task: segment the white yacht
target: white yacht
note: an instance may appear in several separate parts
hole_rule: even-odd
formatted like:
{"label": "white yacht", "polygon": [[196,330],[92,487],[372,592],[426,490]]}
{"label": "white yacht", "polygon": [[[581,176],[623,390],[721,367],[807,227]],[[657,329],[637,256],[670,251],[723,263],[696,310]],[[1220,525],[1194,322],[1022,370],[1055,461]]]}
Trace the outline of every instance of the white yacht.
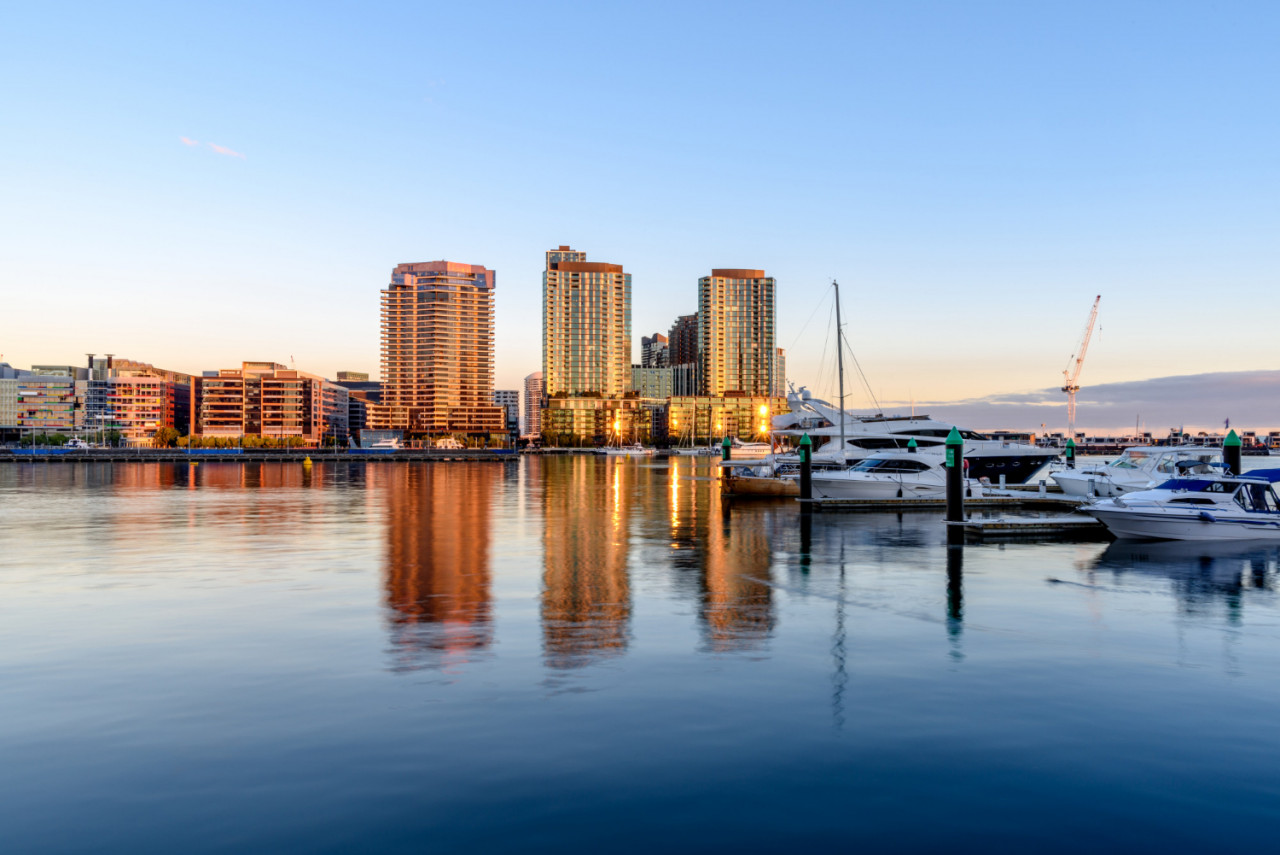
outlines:
{"label": "white yacht", "polygon": [[732,459],[761,459],[773,453],[773,445],[769,442],[743,442],[735,437],[731,442],[730,453]]}
{"label": "white yacht", "polygon": [[381,439],[371,444],[370,448],[380,450],[397,450],[403,447],[400,439],[392,437]]}
{"label": "white yacht", "polygon": [[[1030,480],[1058,455],[1058,451],[1024,443],[990,439],[977,432],[924,416],[889,416],[857,417],[811,395],[808,389],[801,387],[798,393],[794,388],[786,395],[791,412],[774,418],[773,423],[776,434],[795,436],[807,434],[812,438],[826,438],[831,440],[814,453],[812,462],[841,465],[855,463],[879,451],[896,448],[906,448],[913,439],[920,450],[941,449],[954,426],[964,441],[964,457],[968,467],[967,476],[975,479],[986,477],[994,485],[1003,477],[1007,484],[1022,484]],[[839,437],[843,434],[845,441],[843,454],[839,453]]]}
{"label": "white yacht", "polygon": [[1066,495],[1102,497],[1111,497],[1148,489],[1178,474],[1211,474],[1211,465],[1220,458],[1220,453],[1213,449],[1194,446],[1135,446],[1127,449],[1117,458],[1105,464],[1091,465],[1054,472],[1050,476]]}
{"label": "white yacht", "polygon": [[[945,454],[935,451],[916,452],[894,450],[873,453],[848,469],[817,471],[812,473],[813,495],[817,498],[875,500],[904,499],[924,497],[933,498],[945,498],[946,484]],[[982,485],[969,478],[966,482],[966,493],[971,496],[982,496]]]}
{"label": "white yacht", "polygon": [[1172,478],[1155,488],[1097,501],[1081,509],[1100,520],[1117,536],[1123,538],[1178,540],[1280,540],[1280,504],[1272,485],[1280,480],[1280,469],[1253,470],[1243,476],[1209,476]]}
{"label": "white yacht", "polygon": [[608,446],[598,449],[599,453],[610,456],[650,456],[654,454],[654,449],[645,447],[638,443],[616,446]]}

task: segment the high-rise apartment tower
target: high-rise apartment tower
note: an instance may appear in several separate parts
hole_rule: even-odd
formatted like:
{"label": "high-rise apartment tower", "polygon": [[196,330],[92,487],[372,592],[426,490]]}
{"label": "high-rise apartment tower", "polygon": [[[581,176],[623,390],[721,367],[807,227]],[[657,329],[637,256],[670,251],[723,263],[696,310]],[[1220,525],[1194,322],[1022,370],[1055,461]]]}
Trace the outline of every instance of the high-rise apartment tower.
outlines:
{"label": "high-rise apartment tower", "polygon": [[586,261],[586,253],[562,246],[546,253],[546,266],[543,277],[543,376],[547,396],[585,396],[620,397],[627,391],[630,379],[631,353],[631,277],[621,265]]}
{"label": "high-rise apartment tower", "polygon": [[393,269],[389,286],[382,293],[382,404],[370,418],[377,428],[405,430],[416,434],[489,434],[505,432],[505,412],[493,404],[495,272],[478,265],[439,261],[401,264]]}
{"label": "high-rise apartment tower", "polygon": [[524,404],[522,432],[525,436],[536,437],[541,435],[541,416],[542,410],[545,405],[545,389],[542,372],[538,371],[528,375],[524,380]]}
{"label": "high-rise apartment tower", "polygon": [[673,366],[678,365],[695,364],[699,363],[698,352],[698,314],[678,316],[670,330],[668,340],[668,363]]}
{"label": "high-rise apartment tower", "polygon": [[713,269],[711,275],[699,279],[698,345],[701,365],[700,383],[703,395],[771,395],[775,385],[775,280],[758,269]]}

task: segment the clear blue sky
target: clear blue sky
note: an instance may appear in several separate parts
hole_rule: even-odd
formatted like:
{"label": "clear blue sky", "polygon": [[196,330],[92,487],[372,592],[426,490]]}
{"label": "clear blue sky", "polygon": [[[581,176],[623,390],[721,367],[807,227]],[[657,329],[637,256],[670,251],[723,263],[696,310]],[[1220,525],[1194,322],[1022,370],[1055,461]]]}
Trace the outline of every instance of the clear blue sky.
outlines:
{"label": "clear blue sky", "polygon": [[1280,266],[1280,7],[1272,3],[884,3],[870,4],[187,4],[15,4],[6,9],[0,44],[3,90],[0,351],[14,365],[81,360],[83,351],[109,351],[188,371],[271,358],[330,375],[338,369],[378,371],[378,293],[396,262],[449,258],[498,270],[497,383],[509,388],[538,367],[542,252],[564,242],[632,272],[635,339],[696,308],[696,279],[716,266],[762,267],[779,280],[779,343],[788,349],[790,379],[823,387],[827,310],[808,322],[834,276],[843,284],[849,338],[881,401],[963,399],[1053,386],[1075,348],[1094,293],[1104,294],[1101,321],[1082,379],[1085,385],[1168,375],[1275,368]]}

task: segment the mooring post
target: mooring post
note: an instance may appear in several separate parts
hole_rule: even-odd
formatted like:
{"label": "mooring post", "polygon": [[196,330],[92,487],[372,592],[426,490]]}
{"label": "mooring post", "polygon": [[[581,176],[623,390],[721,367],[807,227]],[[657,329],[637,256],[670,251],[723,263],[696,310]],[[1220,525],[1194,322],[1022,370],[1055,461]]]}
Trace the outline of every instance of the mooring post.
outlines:
{"label": "mooring post", "polygon": [[1240,475],[1242,471],[1242,441],[1232,428],[1224,440],[1223,447],[1223,461],[1226,467],[1232,475]]}
{"label": "mooring post", "polygon": [[[963,464],[964,442],[957,429],[953,427],[946,439],[945,445],[947,477],[946,484],[946,513],[945,518],[948,523],[963,523],[965,519],[964,514],[964,469]],[[956,524],[947,525],[949,545],[963,545],[964,535],[963,526]]]}
{"label": "mooring post", "polygon": [[723,440],[722,445],[722,461],[729,461],[731,457],[731,445],[732,445],[730,437],[726,435]]}
{"label": "mooring post", "polygon": [[1075,452],[1076,450],[1073,438],[1069,437],[1066,444],[1064,454],[1066,461],[1066,465],[1068,469],[1075,469]]}
{"label": "mooring post", "polygon": [[811,458],[812,442],[806,433],[799,444],[800,474],[799,487],[802,511],[807,512],[811,510],[812,489],[812,465]]}

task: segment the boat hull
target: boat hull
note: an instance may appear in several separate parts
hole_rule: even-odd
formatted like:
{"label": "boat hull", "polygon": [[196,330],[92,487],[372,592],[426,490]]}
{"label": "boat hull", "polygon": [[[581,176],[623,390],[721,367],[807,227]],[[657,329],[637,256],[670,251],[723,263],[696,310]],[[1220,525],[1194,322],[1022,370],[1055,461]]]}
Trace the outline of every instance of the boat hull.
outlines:
{"label": "boat hull", "polygon": [[1067,470],[1053,473],[1050,477],[1061,489],[1064,494],[1081,497],[1095,497],[1112,498],[1126,493],[1149,489],[1153,485],[1150,479],[1144,479],[1139,483],[1126,484],[1118,483],[1105,473],[1091,473],[1086,470]]}
{"label": "boat hull", "polygon": [[976,479],[986,477],[993,486],[998,484],[1002,474],[1005,478],[1005,482],[1012,485],[1026,483],[1038,474],[1056,457],[1056,453],[1047,453],[1043,455],[966,455],[965,459],[968,464],[967,478]]}
{"label": "boat hull", "polygon": [[876,479],[850,478],[826,478],[814,477],[812,481],[814,496],[818,498],[862,500],[874,501],[907,498],[945,498],[945,484],[929,483],[914,483],[910,481],[900,481],[883,478]]}
{"label": "boat hull", "polygon": [[1138,511],[1117,509],[1085,508],[1085,512],[1100,520],[1118,537],[1130,539],[1153,540],[1241,541],[1258,540],[1280,541],[1280,520],[1264,520],[1232,517],[1212,512],[1190,512]]}
{"label": "boat hull", "polygon": [[735,496],[798,498],[800,494],[798,481],[794,478],[783,478],[772,476],[748,475],[724,475],[724,488],[726,493]]}

